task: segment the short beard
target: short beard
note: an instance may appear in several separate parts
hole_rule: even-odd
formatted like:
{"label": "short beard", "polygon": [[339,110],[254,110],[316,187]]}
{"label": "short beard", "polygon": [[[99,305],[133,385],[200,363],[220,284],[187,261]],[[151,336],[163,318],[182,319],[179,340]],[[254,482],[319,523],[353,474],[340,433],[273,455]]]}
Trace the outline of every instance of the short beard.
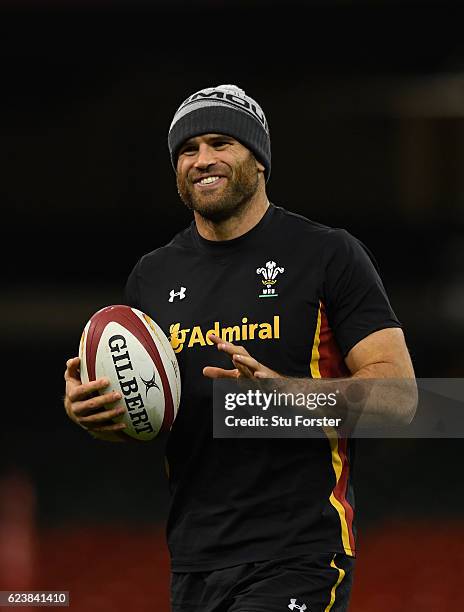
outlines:
{"label": "short beard", "polygon": [[250,153],[246,160],[241,165],[237,166],[225,189],[221,192],[220,196],[199,195],[195,193],[193,185],[189,184],[185,178],[180,178],[177,174],[177,187],[179,195],[186,206],[211,222],[217,223],[225,221],[235,216],[240,216],[247,207],[258,188],[258,173],[254,156]]}

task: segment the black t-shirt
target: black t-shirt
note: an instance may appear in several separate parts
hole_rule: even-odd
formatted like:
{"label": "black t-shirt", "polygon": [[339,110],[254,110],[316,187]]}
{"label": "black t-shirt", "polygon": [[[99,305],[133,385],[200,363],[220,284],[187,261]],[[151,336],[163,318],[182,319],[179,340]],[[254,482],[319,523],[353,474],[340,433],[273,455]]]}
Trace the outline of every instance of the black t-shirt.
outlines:
{"label": "black t-shirt", "polygon": [[207,241],[199,235],[194,222],[168,244],[142,257],[131,272],[126,289],[127,303],[149,314],[170,338],[179,363],[182,385],[181,405],[168,438],[166,450],[172,499],[166,531],[174,571],[208,570],[248,562],[318,552],[355,554],[354,500],[352,487],[353,442],[346,439],[214,439],[212,432],[212,380],[201,375],[204,365],[233,368],[230,358],[205,340],[209,329],[244,347],[261,363],[286,376],[338,377],[350,375],[343,358],[355,344],[375,330],[400,326],[387,297],[373,258],[364,245],[343,229],[330,228],[271,204],[263,218],[254,228],[239,238],[222,242]]}

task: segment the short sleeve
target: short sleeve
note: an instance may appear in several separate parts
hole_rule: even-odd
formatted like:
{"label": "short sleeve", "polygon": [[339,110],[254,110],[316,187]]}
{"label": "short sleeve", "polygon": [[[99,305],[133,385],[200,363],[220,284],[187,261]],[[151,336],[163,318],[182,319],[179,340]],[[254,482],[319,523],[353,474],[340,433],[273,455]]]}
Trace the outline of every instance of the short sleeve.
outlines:
{"label": "short sleeve", "polygon": [[327,318],[344,357],[354,345],[370,334],[383,328],[402,327],[392,308],[380,276],[378,266],[372,254],[364,244],[345,230],[335,229],[331,231],[326,251],[324,255],[325,269],[323,284],[323,297],[327,312]]}
{"label": "short sleeve", "polygon": [[124,290],[124,296],[125,304],[132,307],[136,308],[140,308],[138,275],[140,260],[134,267],[128,277]]}

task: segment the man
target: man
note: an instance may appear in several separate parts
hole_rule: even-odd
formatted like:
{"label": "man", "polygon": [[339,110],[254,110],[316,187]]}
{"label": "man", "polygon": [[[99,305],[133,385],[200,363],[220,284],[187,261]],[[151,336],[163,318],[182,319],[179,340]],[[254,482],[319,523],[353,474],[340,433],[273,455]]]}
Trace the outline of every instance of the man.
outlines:
{"label": "man", "polygon": [[[269,203],[265,190],[271,167],[270,138],[266,118],[259,104],[234,85],[224,85],[195,92],[179,107],[170,126],[168,142],[180,197],[193,212],[194,222],[165,246],[142,257],[132,271],[126,286],[127,302],[150,315],[169,334],[180,365],[183,399],[166,446],[172,501],[166,530],[172,563],[172,604],[174,612],[221,612],[346,611],[351,588],[355,551],[354,502],[351,478],[353,466],[352,450],[346,439],[214,439],[212,432],[212,378],[264,378],[284,376],[294,380],[324,378],[414,379],[414,373],[399,322],[390,305],[373,261],[364,246],[344,230],[329,228]],[[123,426],[110,420],[125,409],[105,410],[104,405],[120,397],[116,394],[93,395],[107,386],[105,379],[81,385],[77,358],[68,361],[65,405],[69,417],[98,437],[117,439]],[[392,406],[376,402],[372,410],[378,416],[390,416],[393,422],[409,422],[414,398],[408,397]]]}

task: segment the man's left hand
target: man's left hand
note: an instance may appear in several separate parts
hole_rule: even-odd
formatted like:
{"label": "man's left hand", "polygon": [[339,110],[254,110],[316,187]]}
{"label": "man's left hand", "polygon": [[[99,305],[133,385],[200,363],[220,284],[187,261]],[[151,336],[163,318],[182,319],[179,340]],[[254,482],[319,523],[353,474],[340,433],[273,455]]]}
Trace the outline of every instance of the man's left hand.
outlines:
{"label": "man's left hand", "polygon": [[208,338],[216,345],[217,349],[230,355],[232,362],[235,367],[234,369],[228,370],[218,367],[208,366],[203,369],[203,373],[206,377],[213,378],[273,378],[277,378],[281,377],[278,373],[265,366],[249,355],[248,351],[242,346],[237,346],[220,338],[214,334],[209,334]]}

